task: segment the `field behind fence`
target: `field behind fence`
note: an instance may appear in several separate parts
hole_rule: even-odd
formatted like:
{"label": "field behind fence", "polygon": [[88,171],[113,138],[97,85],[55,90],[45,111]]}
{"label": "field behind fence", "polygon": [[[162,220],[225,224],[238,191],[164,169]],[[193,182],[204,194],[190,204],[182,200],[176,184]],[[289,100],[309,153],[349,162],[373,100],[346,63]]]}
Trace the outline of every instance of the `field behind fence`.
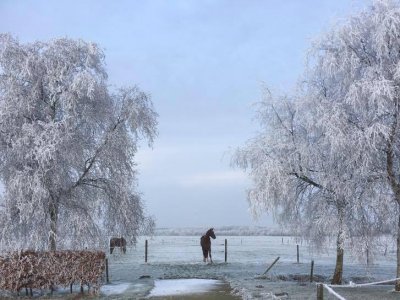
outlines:
{"label": "field behind fence", "polygon": [[[316,251],[304,243],[297,242],[294,237],[268,236],[217,236],[216,240],[212,240],[212,255],[214,264],[224,264],[226,254],[227,264],[242,265],[253,268],[261,275],[277,257],[281,257],[276,265],[269,272],[276,275],[293,273],[309,274],[311,270],[311,262],[314,261],[314,274],[328,277],[333,274],[336,256],[336,250],[334,246],[326,248],[322,253]],[[128,245],[126,257],[117,248],[115,254],[110,256],[110,273],[117,264],[135,266],[148,264],[153,265],[179,265],[198,264],[203,262],[199,236],[156,236],[140,238],[135,246]],[[371,277],[384,280],[395,274],[396,259],[394,245],[386,251],[386,256],[381,255],[375,258],[374,263],[369,265],[359,261],[345,251],[344,278],[353,279],[357,277]],[[147,240],[147,263],[146,261],[146,242]]]}
{"label": "field behind fence", "polygon": [[[309,251],[309,248],[300,244],[298,246],[291,237],[269,237],[229,236],[222,236],[212,241],[212,258],[215,263],[225,262],[225,258],[228,263],[236,263],[240,262],[255,263],[262,261],[266,261],[270,258],[274,258],[283,254],[282,260],[297,260],[297,248],[299,248],[299,260],[309,260],[312,256]],[[131,245],[127,246],[128,255],[137,263],[146,262],[146,255],[148,263],[163,263],[178,264],[202,262],[202,252],[200,244],[200,237],[194,236],[158,236],[154,237],[144,237],[140,238],[135,246]],[[117,247],[115,255],[122,255]]]}
{"label": "field behind fence", "polygon": [[[204,263],[200,243],[200,236],[167,236],[141,237],[135,245],[128,245],[126,255],[117,247],[111,256],[107,251],[107,266],[110,284],[105,288],[118,290],[122,287],[126,288],[124,299],[132,299],[132,297],[145,297],[151,289],[156,279],[174,279],[191,278],[218,279],[228,282],[237,294],[246,298],[253,298],[274,299],[267,296],[273,293],[287,293],[294,299],[316,299],[316,282],[328,283],[335,267],[336,251],[334,245],[328,247],[321,253],[315,251],[306,244],[287,236],[217,236],[217,240],[212,240],[212,250],[213,264]],[[395,244],[389,246],[369,266],[358,261],[345,251],[344,276],[345,283],[351,282],[360,283],[390,279],[395,276],[396,257]],[[369,295],[373,288],[380,299],[393,299],[385,297],[388,287],[364,287],[364,295]],[[354,290],[335,288],[341,294],[353,296]],[[330,299],[330,295],[325,288],[324,299]],[[99,299],[108,299],[108,294],[98,295]],[[355,299],[376,299],[363,296]],[[309,283],[312,277],[314,283]],[[274,263],[273,267],[267,270]],[[312,261],[314,265],[312,270]]]}
{"label": "field behind fence", "polygon": [[[111,282],[133,282],[141,277],[155,279],[206,278],[221,279],[227,281],[237,293],[245,297],[249,296],[270,299],[266,296],[269,291],[287,292],[291,295],[296,294],[299,298],[293,297],[293,299],[316,299],[316,289],[315,282],[321,281],[328,284],[335,268],[336,250],[334,246],[328,247],[321,253],[316,252],[306,244],[302,243],[291,237],[271,236],[217,236],[217,240],[212,240],[212,254],[214,265],[203,263],[202,253],[199,236],[166,236],[144,237],[140,238],[136,246],[128,245],[125,256],[118,248],[112,255],[108,255]],[[343,276],[346,283],[351,282],[362,283],[390,279],[395,275],[396,257],[395,245],[390,245],[386,250],[386,255],[380,255],[369,265],[356,259],[345,252],[344,272]],[[263,275],[268,268],[278,256],[280,258],[264,277]],[[314,283],[310,283],[311,267],[311,261],[314,261],[313,276]],[[225,264],[225,239],[227,243],[227,261]],[[145,262],[145,247],[147,239],[147,262]],[[381,290],[378,297],[386,299]],[[376,291],[381,288],[385,291],[391,288],[378,287]],[[329,300],[329,295],[325,292],[325,296]],[[366,287],[366,295],[370,292]],[[363,297],[359,299],[375,299]],[[352,292],[346,290],[344,294]]]}

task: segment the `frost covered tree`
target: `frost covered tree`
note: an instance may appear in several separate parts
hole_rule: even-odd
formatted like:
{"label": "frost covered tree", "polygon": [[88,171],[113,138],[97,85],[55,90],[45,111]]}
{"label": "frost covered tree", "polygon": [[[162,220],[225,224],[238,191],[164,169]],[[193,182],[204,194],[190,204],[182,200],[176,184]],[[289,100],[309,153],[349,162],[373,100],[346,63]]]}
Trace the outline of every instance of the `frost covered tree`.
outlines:
{"label": "frost covered tree", "polygon": [[[345,22],[334,28],[320,39],[314,46],[313,56],[314,64],[309,75],[309,92],[323,103],[324,118],[323,123],[332,141],[334,152],[341,152],[344,148],[352,150],[348,156],[349,166],[353,171],[354,176],[371,179],[367,182],[377,190],[391,197],[392,215],[385,215],[381,211],[381,217],[390,219],[397,223],[393,228],[397,228],[396,232],[397,244],[397,278],[400,277],[400,133],[400,9],[398,1],[382,1],[376,1],[367,9],[358,14],[351,17]],[[396,283],[396,290],[400,292],[400,279]]]}
{"label": "frost covered tree", "polygon": [[[254,183],[248,194],[250,203],[257,212],[266,209],[275,209],[280,220],[306,230],[309,238],[317,244],[336,231],[337,259],[333,283],[340,283],[345,243],[349,239],[349,244],[371,253],[374,247],[374,237],[391,222],[397,222],[397,277],[400,277],[400,183],[399,179],[400,155],[399,99],[400,95],[400,11],[398,2],[388,1],[375,1],[372,6],[335,27],[314,44],[310,57],[310,67],[305,75],[303,89],[291,101],[283,101],[279,104],[268,104],[269,108],[262,110],[261,119],[264,131],[237,153],[237,164],[250,170]],[[400,280],[396,284],[396,290],[400,290]]]}
{"label": "frost covered tree", "polygon": [[[359,237],[364,236],[369,242],[378,225],[375,206],[366,201],[376,192],[359,179],[355,180],[347,160],[352,149],[344,149],[339,153],[333,153],[330,139],[326,136],[326,130],[321,123],[321,109],[319,103],[301,93],[292,98],[282,97],[274,99],[268,91],[258,113],[262,131],[245,146],[237,152],[234,160],[235,164],[249,170],[253,183],[248,193],[248,200],[255,214],[265,211],[273,211],[278,222],[292,227],[297,234],[307,239],[320,250],[331,237],[335,239],[337,248],[336,265],[332,280],[336,284],[340,284],[342,280],[345,241],[352,241],[355,247],[360,247]],[[362,195],[365,205],[360,205]],[[357,209],[367,207],[367,202],[369,209]]]}
{"label": "frost covered tree", "polygon": [[[400,133],[399,110],[400,88],[400,9],[398,1],[376,1],[366,10],[349,18],[324,35],[314,44],[310,57],[310,67],[305,75],[304,91],[296,96],[296,106],[286,104],[283,110],[273,106],[273,114],[265,114],[262,119],[266,126],[262,134],[239,153],[239,165],[250,168],[254,183],[248,197],[254,208],[276,208],[287,221],[296,224],[297,218],[308,221],[305,228],[315,237],[325,236],[328,228],[337,230],[337,262],[333,283],[340,270],[338,261],[342,260],[345,238],[350,238],[351,243],[362,243],[366,252],[374,247],[373,237],[391,222],[397,230],[397,277],[400,277]],[[396,281],[396,290],[400,290],[400,281]]]}
{"label": "frost covered tree", "polygon": [[133,241],[143,226],[152,225],[152,220],[145,216],[143,203],[136,189],[136,166],[134,160],[139,141],[143,138],[151,145],[156,134],[156,115],[148,96],[135,87],[111,90],[108,84],[103,52],[96,44],[63,38],[49,41],[22,44],[10,35],[2,34],[0,38],[0,177],[5,187],[0,214],[1,241],[3,246],[54,250],[61,247],[79,247],[104,245],[109,235],[120,234]]}

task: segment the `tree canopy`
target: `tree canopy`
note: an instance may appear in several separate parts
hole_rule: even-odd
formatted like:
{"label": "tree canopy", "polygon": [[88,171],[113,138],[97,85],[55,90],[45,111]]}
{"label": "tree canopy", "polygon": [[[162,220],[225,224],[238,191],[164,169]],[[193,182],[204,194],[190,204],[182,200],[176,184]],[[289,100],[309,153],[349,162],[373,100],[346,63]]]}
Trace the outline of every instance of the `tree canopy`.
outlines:
{"label": "tree canopy", "polygon": [[20,44],[16,38],[4,33],[0,39],[0,176],[5,187],[0,218],[2,232],[0,238],[4,246],[43,249],[61,247],[79,247],[103,244],[108,236],[119,234],[133,241],[140,229],[149,219],[145,216],[142,200],[137,190],[136,165],[134,159],[140,140],[144,138],[151,145],[156,134],[157,116],[148,95],[137,87],[113,88],[108,85],[103,51],[94,43],[64,38],[49,41]]}
{"label": "tree canopy", "polygon": [[[253,206],[275,210],[279,220],[299,228],[299,233],[317,244],[323,242],[327,237],[336,235],[337,247],[337,271],[334,275],[334,284],[342,271],[339,265],[343,263],[343,250],[347,244],[363,249],[362,253],[372,254],[375,245],[372,241],[380,233],[384,232],[399,219],[400,195],[399,169],[400,157],[399,143],[400,131],[399,113],[400,85],[399,69],[400,63],[400,9],[398,1],[379,0],[363,11],[350,17],[332,28],[314,43],[310,51],[308,67],[294,96],[275,99],[268,96],[263,102],[261,113],[262,132],[236,154],[236,164],[249,169],[254,183],[249,192],[249,201]],[[397,276],[400,277],[400,252],[399,251]],[[400,249],[400,228],[398,232],[398,249]],[[400,291],[400,281],[395,288]]]}

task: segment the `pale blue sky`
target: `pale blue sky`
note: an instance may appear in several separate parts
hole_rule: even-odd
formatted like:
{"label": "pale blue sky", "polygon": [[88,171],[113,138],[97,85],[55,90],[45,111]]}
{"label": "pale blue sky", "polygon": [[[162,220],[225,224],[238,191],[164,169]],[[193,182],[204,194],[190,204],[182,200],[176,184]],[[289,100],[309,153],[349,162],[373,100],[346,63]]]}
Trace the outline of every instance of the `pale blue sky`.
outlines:
{"label": "pale blue sky", "polygon": [[159,114],[159,136],[152,149],[142,148],[138,154],[140,174],[139,189],[143,194],[148,213],[156,217],[158,227],[242,225],[272,225],[271,217],[266,215],[254,222],[248,209],[245,190],[249,185],[249,181],[241,171],[229,167],[231,150],[243,144],[257,132],[257,124],[252,120],[254,113],[254,103],[261,99],[261,83],[265,83],[274,90],[283,91],[291,89],[304,68],[305,54],[312,40],[334,23],[370,1],[340,0],[274,0],[254,1],[250,0],[234,1],[211,0],[107,1],[30,1],[0,0],[0,31],[10,33],[18,37],[22,42],[60,37],[78,38],[99,43],[105,51],[110,82],[118,86],[136,84],[151,95],[156,109]]}

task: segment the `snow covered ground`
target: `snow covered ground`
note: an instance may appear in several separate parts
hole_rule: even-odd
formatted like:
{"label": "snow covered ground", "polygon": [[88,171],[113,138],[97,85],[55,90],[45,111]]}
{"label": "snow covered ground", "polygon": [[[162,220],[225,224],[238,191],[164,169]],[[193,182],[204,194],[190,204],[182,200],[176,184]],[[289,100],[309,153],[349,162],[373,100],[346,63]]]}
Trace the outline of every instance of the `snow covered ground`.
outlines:
{"label": "snow covered ground", "polygon": [[154,280],[154,288],[150,291],[149,297],[171,296],[178,295],[201,294],[214,289],[217,289],[219,284],[220,285],[224,283],[220,280],[208,279],[190,279],[170,279]]}
{"label": "snow covered ground", "polygon": [[[109,256],[110,276],[111,285],[103,286],[101,298],[118,299],[146,298],[156,296],[169,295],[171,290],[178,290],[178,293],[196,292],[196,289],[189,286],[190,281],[178,281],[182,279],[204,279],[207,283],[212,279],[229,284],[231,288],[231,294],[246,299],[260,298],[265,299],[311,299],[316,298],[316,290],[315,283],[310,283],[307,277],[310,273],[310,261],[315,260],[314,275],[321,280],[328,282],[333,273],[335,260],[335,251],[334,247],[327,249],[323,254],[318,254],[305,245],[300,245],[300,263],[296,264],[296,244],[293,238],[283,237],[257,236],[237,236],[225,237],[217,236],[217,239],[212,241],[212,249],[214,264],[206,264],[202,262],[202,255],[198,236],[159,236],[148,239],[148,262],[144,263],[144,242],[146,238],[140,239],[135,247],[129,247],[125,256],[117,250],[115,254]],[[346,282],[367,282],[395,278],[395,253],[394,248],[388,247],[387,255],[378,257],[370,267],[360,263],[354,258],[345,253],[344,277]],[[393,285],[358,288],[338,288],[337,291],[350,299],[399,299],[400,295],[393,292]],[[267,276],[260,276],[278,255],[280,258],[276,265],[268,272]],[[224,238],[228,240],[228,263],[224,262]],[[218,285],[206,285],[200,288],[201,292],[211,289],[218,289]],[[162,280],[180,279],[177,281],[162,281]]]}
{"label": "snow covered ground", "polygon": [[[309,282],[310,266],[311,259],[315,261],[314,272],[315,279],[328,283],[333,273],[335,260],[335,248],[332,246],[323,253],[317,253],[304,244],[300,244],[300,263],[296,263],[296,243],[293,237],[283,237],[273,236],[217,236],[217,240],[212,240],[212,249],[214,264],[203,264],[199,236],[159,236],[148,238],[148,260],[146,264],[144,246],[146,238],[141,238],[135,247],[128,247],[126,254],[122,254],[117,248],[112,255],[108,254],[110,283],[103,286],[100,295],[89,299],[214,299],[220,300],[243,299],[316,299],[316,284]],[[394,278],[396,261],[394,245],[389,244],[385,255],[381,254],[370,267],[362,264],[345,252],[344,279],[347,282],[363,283]],[[359,288],[334,288],[338,293],[348,299],[400,299],[400,294],[393,292],[393,284]],[[75,294],[69,295],[69,289],[62,289],[47,298],[75,299],[80,287],[74,287]],[[228,240],[228,262],[224,263],[224,238]],[[267,268],[279,255],[279,260],[266,276],[261,276]],[[336,299],[325,291],[325,299]],[[1,298],[8,295],[13,300],[13,295],[3,294]]]}

